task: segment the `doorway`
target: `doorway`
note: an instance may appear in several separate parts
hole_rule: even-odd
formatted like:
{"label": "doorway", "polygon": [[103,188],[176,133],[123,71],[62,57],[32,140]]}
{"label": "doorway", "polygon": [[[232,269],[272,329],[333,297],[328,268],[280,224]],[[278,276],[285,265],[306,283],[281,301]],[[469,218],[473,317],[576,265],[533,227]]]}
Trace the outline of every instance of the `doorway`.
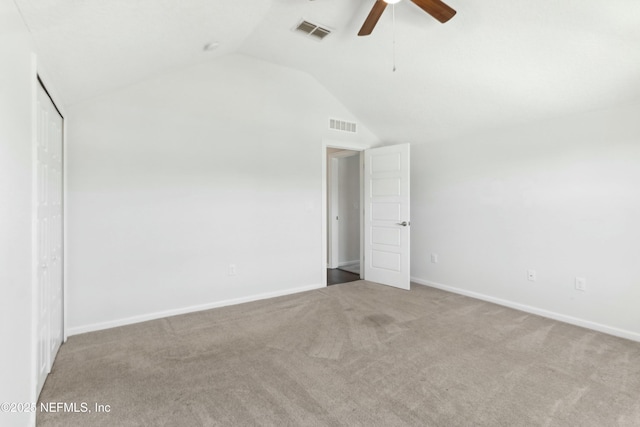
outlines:
{"label": "doorway", "polygon": [[359,155],[360,197],[360,256],[359,278],[405,290],[410,290],[410,144],[391,145],[373,148],[339,143],[335,145],[327,141],[323,143],[322,154],[322,273],[327,284],[327,269],[337,269],[340,265],[339,248],[336,255],[334,238],[339,228],[340,215],[333,212],[329,207],[332,198],[336,200],[336,193],[328,191],[330,186],[336,187],[336,173],[330,176],[331,164],[336,162],[335,157],[341,157],[340,151],[353,150]]}
{"label": "doorway", "polygon": [[327,154],[327,261],[327,286],[331,285],[356,281],[361,278],[361,257],[362,241],[361,236],[362,202],[362,183],[361,179],[362,161],[360,151],[327,147]]}

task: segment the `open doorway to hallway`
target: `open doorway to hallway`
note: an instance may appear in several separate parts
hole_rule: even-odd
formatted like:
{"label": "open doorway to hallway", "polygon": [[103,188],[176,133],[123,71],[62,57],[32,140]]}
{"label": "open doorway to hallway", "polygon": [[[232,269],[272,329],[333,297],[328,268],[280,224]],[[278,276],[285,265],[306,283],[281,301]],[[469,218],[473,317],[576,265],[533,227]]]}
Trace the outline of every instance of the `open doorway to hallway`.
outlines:
{"label": "open doorway to hallway", "polygon": [[361,218],[362,214],[361,205],[361,171],[362,167],[361,152],[351,150],[332,148],[327,148],[327,271],[327,285],[356,281],[361,278]]}
{"label": "open doorway to hallway", "polygon": [[327,272],[327,286],[339,284],[352,282],[360,280],[359,274],[355,274],[338,268],[334,269],[329,269],[328,267]]}

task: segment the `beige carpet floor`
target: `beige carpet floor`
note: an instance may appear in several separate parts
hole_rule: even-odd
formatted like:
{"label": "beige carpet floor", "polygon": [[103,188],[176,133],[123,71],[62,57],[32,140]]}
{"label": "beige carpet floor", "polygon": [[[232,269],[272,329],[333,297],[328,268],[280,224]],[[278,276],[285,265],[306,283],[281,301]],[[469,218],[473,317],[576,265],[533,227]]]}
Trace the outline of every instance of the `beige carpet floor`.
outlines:
{"label": "beige carpet floor", "polygon": [[[439,290],[414,285],[409,292],[361,281],[293,295],[174,317],[70,337],[62,347],[41,395],[41,402],[75,403],[81,411],[83,402],[91,412],[38,413],[37,419],[40,426],[446,426],[640,426],[640,344]],[[95,404],[109,405],[110,412],[95,412]]]}

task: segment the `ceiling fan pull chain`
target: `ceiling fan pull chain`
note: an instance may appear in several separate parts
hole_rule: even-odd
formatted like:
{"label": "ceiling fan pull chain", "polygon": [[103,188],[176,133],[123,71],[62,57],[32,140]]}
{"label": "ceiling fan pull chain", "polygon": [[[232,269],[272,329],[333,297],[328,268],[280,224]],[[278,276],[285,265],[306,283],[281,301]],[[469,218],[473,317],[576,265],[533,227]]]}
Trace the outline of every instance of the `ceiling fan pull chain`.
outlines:
{"label": "ceiling fan pull chain", "polygon": [[395,4],[392,4],[392,17],[393,37],[393,72],[397,71],[396,70],[396,51],[395,53],[396,47],[396,43],[395,39],[396,34],[395,33],[396,29],[395,22]]}

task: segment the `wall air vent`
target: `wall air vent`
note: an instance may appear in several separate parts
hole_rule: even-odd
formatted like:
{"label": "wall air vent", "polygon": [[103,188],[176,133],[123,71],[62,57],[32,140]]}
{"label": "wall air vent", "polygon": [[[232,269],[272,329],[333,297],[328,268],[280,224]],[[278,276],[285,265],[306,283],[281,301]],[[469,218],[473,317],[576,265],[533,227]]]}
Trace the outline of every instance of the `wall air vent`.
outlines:
{"label": "wall air vent", "polygon": [[308,36],[314,38],[318,40],[322,40],[331,33],[331,30],[325,27],[310,22],[303,19],[295,28],[295,30],[304,33]]}
{"label": "wall air vent", "polygon": [[329,128],[334,130],[352,133],[357,133],[356,123],[335,119],[329,118]]}

